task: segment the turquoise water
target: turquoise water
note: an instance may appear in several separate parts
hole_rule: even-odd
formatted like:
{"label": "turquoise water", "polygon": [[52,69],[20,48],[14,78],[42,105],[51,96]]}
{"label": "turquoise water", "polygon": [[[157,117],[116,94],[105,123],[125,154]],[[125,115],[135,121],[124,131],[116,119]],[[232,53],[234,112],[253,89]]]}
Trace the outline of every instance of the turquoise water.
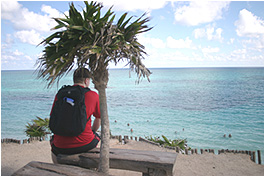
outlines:
{"label": "turquoise water", "polygon": [[[229,149],[248,150],[264,150],[264,68],[179,68],[177,69],[150,69],[153,73],[150,78],[150,83],[144,78],[140,84],[135,84],[136,78],[135,74],[131,73],[131,78],[129,78],[129,70],[109,70],[110,78],[107,90],[108,107],[111,133],[115,135],[143,136],[159,136],[164,135],[171,139],[180,138],[186,138],[189,146],[195,148]],[[62,79],[57,87],[55,84],[52,89],[46,89],[44,81],[36,80],[36,75],[33,75],[33,71],[1,71],[1,132],[2,138],[13,138],[22,139],[26,138],[25,132],[25,125],[37,116],[44,118],[49,116],[52,103],[57,90],[64,84],[72,84],[72,76],[70,75]],[[232,138],[228,138],[228,134],[232,134]],[[129,132],[132,127],[133,133]],[[227,138],[222,137],[226,134]],[[130,126],[126,126],[129,122]]]}

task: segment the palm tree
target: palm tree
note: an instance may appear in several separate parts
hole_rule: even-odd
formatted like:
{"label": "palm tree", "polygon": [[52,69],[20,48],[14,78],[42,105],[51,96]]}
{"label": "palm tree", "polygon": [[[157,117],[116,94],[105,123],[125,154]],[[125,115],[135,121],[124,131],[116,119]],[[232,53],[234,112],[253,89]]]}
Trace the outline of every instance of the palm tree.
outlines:
{"label": "palm tree", "polygon": [[144,50],[144,46],[139,43],[136,36],[151,29],[145,24],[151,19],[147,18],[143,18],[145,14],[131,22],[133,16],[126,18],[128,13],[124,13],[114,25],[115,14],[111,11],[112,7],[103,15],[101,15],[102,4],[95,2],[85,2],[85,7],[82,13],[78,12],[73,3],[70,3],[69,16],[65,15],[65,18],[53,18],[59,24],[52,29],[60,30],[43,40],[42,44],[46,45],[43,51],[43,56],[38,59],[37,63],[38,77],[46,79],[49,88],[56,80],[59,81],[61,77],[65,75],[75,67],[85,67],[89,69],[92,75],[92,81],[99,94],[101,117],[101,142],[99,171],[108,173],[109,169],[109,122],[107,108],[106,92],[107,84],[109,79],[108,68],[109,63],[113,62],[116,64],[122,61],[127,61],[130,69],[135,71],[138,76],[138,82],[142,77],[146,77],[149,80],[150,71],[145,67],[141,61],[146,53]]}

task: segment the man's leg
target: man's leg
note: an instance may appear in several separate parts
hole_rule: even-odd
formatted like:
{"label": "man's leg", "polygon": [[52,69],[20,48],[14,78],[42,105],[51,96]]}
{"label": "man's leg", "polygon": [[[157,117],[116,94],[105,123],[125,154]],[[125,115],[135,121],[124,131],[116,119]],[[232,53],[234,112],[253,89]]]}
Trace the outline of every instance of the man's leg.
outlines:
{"label": "man's leg", "polygon": [[58,164],[57,158],[55,154],[52,152],[51,153],[52,160],[54,164]]}

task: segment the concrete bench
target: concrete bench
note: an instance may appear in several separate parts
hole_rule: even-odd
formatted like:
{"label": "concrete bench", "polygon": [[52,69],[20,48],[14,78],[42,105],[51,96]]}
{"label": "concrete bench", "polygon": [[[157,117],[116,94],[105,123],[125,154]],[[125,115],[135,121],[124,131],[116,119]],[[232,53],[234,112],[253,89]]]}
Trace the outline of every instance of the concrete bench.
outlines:
{"label": "concrete bench", "polygon": [[15,172],[12,176],[106,176],[106,174],[95,171],[74,166],[57,164],[47,163],[42,162],[32,161],[20,169]]}
{"label": "concrete bench", "polygon": [[[112,148],[114,149],[110,149],[109,160],[110,158],[110,168],[128,170],[142,172],[144,176],[158,176],[173,175],[176,168],[175,161],[178,154],[170,152],[150,151],[134,150],[124,149],[116,149]],[[100,157],[100,150],[97,148],[91,151],[84,153],[72,155],[66,155],[58,154],[57,159],[58,163],[63,164],[74,165],[79,166],[85,168],[98,168]]]}

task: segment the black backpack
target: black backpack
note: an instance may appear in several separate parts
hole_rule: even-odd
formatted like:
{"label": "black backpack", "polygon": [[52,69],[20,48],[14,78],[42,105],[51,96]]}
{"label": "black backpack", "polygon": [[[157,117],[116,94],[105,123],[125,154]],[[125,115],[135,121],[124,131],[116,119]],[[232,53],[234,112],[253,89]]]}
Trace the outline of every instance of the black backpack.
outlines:
{"label": "black backpack", "polygon": [[64,86],[58,91],[57,95],[57,99],[52,110],[52,112],[50,118],[49,126],[52,132],[57,135],[64,136],[77,136],[79,135],[85,130],[86,124],[90,118],[91,117],[87,118],[85,102],[85,93],[91,90],[88,88],[84,88],[80,86],[76,85],[78,86]]}

